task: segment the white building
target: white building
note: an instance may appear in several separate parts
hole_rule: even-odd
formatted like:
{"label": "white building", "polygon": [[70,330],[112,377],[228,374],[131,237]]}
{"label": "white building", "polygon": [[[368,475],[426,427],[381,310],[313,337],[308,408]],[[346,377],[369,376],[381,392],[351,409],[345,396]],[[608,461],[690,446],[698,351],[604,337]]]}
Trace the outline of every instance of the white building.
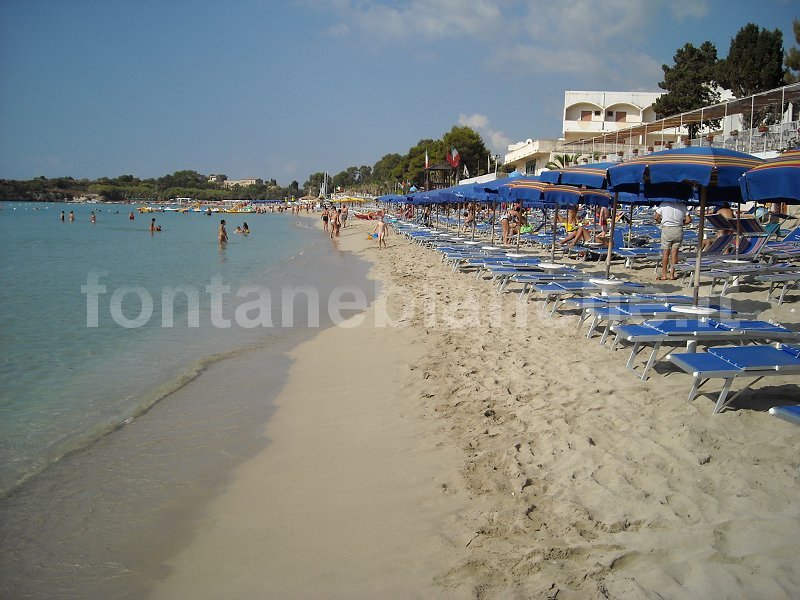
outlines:
{"label": "white building", "polygon": [[[618,131],[637,125],[655,122],[657,117],[652,104],[665,92],[565,91],[562,127],[562,136],[559,140],[531,139],[510,145],[504,159],[505,164],[527,175],[539,174],[557,154],[581,154],[590,161],[594,153],[599,160],[607,150],[599,148],[578,149],[564,144]],[[659,132],[637,138],[636,143],[641,145],[659,147],[669,142],[675,142],[680,136],[680,132],[666,134]],[[628,140],[620,139],[619,144],[625,144]]]}
{"label": "white building", "polygon": [[263,179],[254,178],[252,179],[226,180],[222,183],[225,188],[244,187],[252,186],[257,185],[263,185]]}

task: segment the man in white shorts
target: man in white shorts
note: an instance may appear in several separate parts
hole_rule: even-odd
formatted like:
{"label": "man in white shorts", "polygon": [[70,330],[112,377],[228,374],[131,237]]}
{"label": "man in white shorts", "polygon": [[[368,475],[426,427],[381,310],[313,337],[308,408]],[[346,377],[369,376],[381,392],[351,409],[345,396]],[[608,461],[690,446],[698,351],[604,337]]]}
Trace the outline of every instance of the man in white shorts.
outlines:
{"label": "man in white shorts", "polygon": [[[687,208],[686,204],[675,202],[664,202],[656,209],[655,221],[661,225],[662,272],[659,280],[677,279],[675,268],[677,262],[680,245],[683,239],[683,229],[684,225],[691,223],[691,216],[687,214]],[[669,278],[667,273],[668,265],[670,265]]]}

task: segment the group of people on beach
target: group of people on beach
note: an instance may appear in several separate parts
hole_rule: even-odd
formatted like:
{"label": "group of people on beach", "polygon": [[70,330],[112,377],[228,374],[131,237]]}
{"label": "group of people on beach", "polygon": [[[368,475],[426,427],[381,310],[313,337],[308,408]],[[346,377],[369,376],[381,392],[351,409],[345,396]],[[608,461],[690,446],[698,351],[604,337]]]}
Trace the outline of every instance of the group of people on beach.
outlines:
{"label": "group of people on beach", "polygon": [[346,227],[347,220],[349,215],[349,208],[345,205],[337,209],[331,206],[323,205],[323,210],[321,215],[321,219],[323,223],[323,231],[330,232],[330,238],[339,237],[341,228]]}

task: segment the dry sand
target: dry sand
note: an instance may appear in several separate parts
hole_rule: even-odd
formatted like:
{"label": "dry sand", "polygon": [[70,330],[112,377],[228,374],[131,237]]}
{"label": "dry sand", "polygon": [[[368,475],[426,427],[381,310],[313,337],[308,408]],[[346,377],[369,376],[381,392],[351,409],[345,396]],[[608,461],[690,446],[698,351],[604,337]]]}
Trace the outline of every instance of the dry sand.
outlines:
{"label": "dry sand", "polygon": [[[168,564],[172,571],[157,590],[157,598],[347,597],[682,598],[800,598],[800,502],[800,429],[766,414],[768,406],[798,401],[797,378],[772,378],[741,398],[736,409],[714,416],[709,395],[687,403],[690,377],[661,363],[648,381],[641,382],[625,369],[626,350],[614,352],[585,337],[574,316],[543,317],[537,301],[523,304],[513,292],[498,296],[488,283],[447,269],[437,254],[391,235],[388,249],[378,251],[365,235],[369,225],[352,219],[339,244],[374,262],[373,275],[383,283],[382,295],[358,327],[328,329],[293,352],[294,363],[266,431],[271,443],[262,453],[238,469],[229,488],[209,506],[194,541]],[[764,290],[745,290],[733,295],[737,306],[798,326],[797,300],[776,308],[764,302]],[[625,272],[625,276],[653,282],[651,269]],[[400,327],[379,327],[385,313]]]}

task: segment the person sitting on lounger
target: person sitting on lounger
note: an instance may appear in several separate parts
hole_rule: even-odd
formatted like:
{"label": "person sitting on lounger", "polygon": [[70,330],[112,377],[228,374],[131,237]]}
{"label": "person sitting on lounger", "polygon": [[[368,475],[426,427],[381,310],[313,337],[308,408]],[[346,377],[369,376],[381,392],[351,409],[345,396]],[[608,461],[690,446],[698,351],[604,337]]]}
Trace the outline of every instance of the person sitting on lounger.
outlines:
{"label": "person sitting on lounger", "polygon": [[[590,241],[592,236],[592,232],[580,225],[578,228],[563,239],[558,242],[562,245],[571,248],[575,246],[575,245]],[[600,234],[595,237],[595,241],[602,244],[608,244],[608,236]]]}
{"label": "person sitting on lounger", "polygon": [[[704,240],[703,245],[703,249],[704,251],[715,242],[716,239],[725,235],[729,235],[735,233],[735,229],[718,229],[716,237],[712,238],[710,237]],[[718,215],[732,221],[736,218],[728,203],[721,204],[714,214]]]}

